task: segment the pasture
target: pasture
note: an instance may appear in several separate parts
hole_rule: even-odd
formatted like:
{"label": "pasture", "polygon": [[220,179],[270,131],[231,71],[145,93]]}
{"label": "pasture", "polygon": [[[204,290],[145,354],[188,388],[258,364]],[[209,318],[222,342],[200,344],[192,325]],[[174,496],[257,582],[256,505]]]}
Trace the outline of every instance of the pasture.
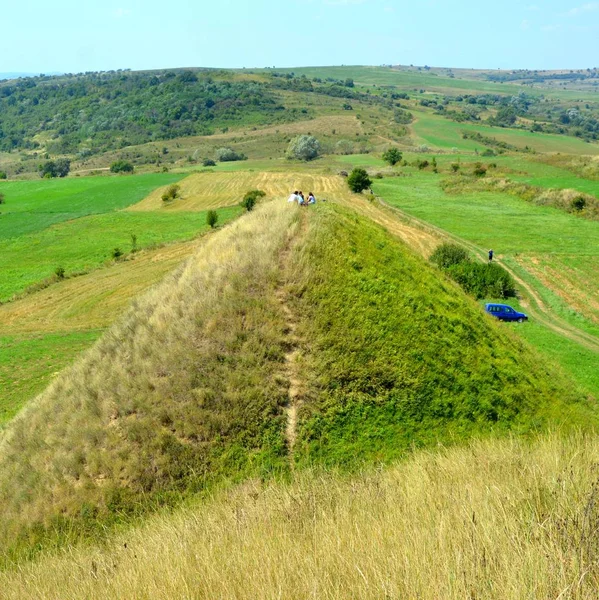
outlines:
{"label": "pasture", "polygon": [[100,214],[122,209],[141,200],[157,187],[177,182],[182,176],[178,174],[161,173],[132,176],[98,177],[71,177],[63,179],[44,179],[21,181],[0,181],[0,191],[6,195],[6,202],[0,209],[0,241],[41,231],[53,225],[91,215]]}
{"label": "pasture", "polygon": [[540,133],[534,133],[526,130],[502,128],[481,124],[459,123],[429,112],[420,111],[414,113],[416,118],[412,128],[418,142],[437,148],[445,150],[455,148],[461,151],[484,151],[487,147],[473,139],[463,139],[463,131],[481,134],[523,149],[527,146],[539,152],[558,152],[582,155],[599,155],[599,145],[595,143],[589,144],[577,138],[554,134]]}

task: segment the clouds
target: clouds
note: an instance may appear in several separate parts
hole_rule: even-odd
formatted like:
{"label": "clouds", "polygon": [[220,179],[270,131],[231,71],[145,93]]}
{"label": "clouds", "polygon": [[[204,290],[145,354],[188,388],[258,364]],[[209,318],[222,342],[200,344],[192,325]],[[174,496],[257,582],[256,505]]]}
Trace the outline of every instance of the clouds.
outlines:
{"label": "clouds", "polygon": [[599,10],[599,2],[590,2],[577,7],[573,8],[566,13],[567,16],[573,17],[581,15],[587,13],[591,12],[595,12]]}

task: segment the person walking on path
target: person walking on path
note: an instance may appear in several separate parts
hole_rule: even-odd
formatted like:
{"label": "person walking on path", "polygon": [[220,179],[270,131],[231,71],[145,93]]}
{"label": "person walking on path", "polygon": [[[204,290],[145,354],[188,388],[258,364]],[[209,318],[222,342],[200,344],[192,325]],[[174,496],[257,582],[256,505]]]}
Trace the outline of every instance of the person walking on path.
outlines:
{"label": "person walking on path", "polygon": [[494,252],[491,248],[488,253],[488,258],[490,264],[493,260]]}

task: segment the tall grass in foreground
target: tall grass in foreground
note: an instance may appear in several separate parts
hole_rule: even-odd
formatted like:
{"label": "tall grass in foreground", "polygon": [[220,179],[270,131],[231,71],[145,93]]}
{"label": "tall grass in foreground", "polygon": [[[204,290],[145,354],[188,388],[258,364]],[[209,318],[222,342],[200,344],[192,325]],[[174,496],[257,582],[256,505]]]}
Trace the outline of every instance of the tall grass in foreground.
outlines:
{"label": "tall grass in foreground", "polygon": [[475,441],[467,447],[422,452],[387,470],[372,470],[350,478],[344,475],[303,472],[290,484],[273,483],[265,487],[254,481],[227,493],[220,493],[203,505],[168,516],[154,517],[141,528],[119,535],[103,548],[70,550],[0,575],[0,588],[6,600],[85,598],[89,600],[112,599],[295,599],[473,599],[511,600],[560,598],[596,600],[599,587],[599,497],[598,478],[599,443],[595,437],[576,434],[566,438],[549,434],[531,443],[514,439]]}

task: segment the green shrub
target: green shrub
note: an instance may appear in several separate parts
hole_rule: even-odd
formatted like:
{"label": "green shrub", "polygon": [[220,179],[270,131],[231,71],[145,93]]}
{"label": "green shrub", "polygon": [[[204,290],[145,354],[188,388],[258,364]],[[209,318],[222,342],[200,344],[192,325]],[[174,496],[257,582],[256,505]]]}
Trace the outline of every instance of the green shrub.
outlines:
{"label": "green shrub", "polygon": [[456,244],[448,243],[444,243],[437,247],[431,256],[429,260],[440,268],[445,269],[457,264],[464,262],[469,262],[470,258],[468,252],[463,247]]}
{"label": "green shrub", "polygon": [[0,205],[5,203],[5,194],[1,192],[0,193]]}
{"label": "green shrub", "polygon": [[425,160],[418,160],[416,161],[416,165],[419,170],[422,170],[428,167],[430,165],[429,164],[428,160],[424,159]]}
{"label": "green shrub", "polygon": [[480,163],[476,163],[474,168],[473,173],[476,177],[483,177],[486,175],[487,171],[487,167],[485,166]]}
{"label": "green shrub", "polygon": [[60,266],[57,266],[55,270],[55,274],[58,279],[64,279],[65,277],[65,271],[64,267]]}
{"label": "green shrub", "polygon": [[127,161],[123,160],[118,160],[113,162],[110,167],[110,171],[114,173],[134,173],[134,168],[133,164]]}
{"label": "green shrub", "polygon": [[42,178],[51,178],[58,177],[62,178],[67,176],[70,170],[70,160],[62,158],[54,161],[47,161],[39,166],[39,171]]}
{"label": "green shrub", "polygon": [[174,200],[179,196],[180,186],[176,184],[171,184],[167,189],[162,195],[162,201],[167,202]]}
{"label": "green shrub", "polygon": [[202,165],[205,167],[211,167],[216,166],[216,162],[213,160],[209,158],[205,158],[204,160],[203,158]]}
{"label": "green shrub", "polygon": [[3,171],[0,171],[0,180],[6,180],[7,178],[7,173]]}
{"label": "green shrub", "polygon": [[206,222],[211,228],[215,227],[218,221],[218,214],[216,210],[209,210],[207,213],[206,218]]}
{"label": "green shrub", "polygon": [[413,120],[413,115],[409,112],[405,110],[401,109],[397,109],[394,114],[394,119],[396,123],[403,124],[410,124]]}
{"label": "green shrub", "polygon": [[123,252],[120,248],[116,247],[112,250],[112,258],[116,260],[122,256],[123,256]]}
{"label": "green shrub", "polygon": [[455,173],[457,173],[460,169],[460,165],[456,163],[453,163],[451,166],[452,171]]}
{"label": "green shrub", "polygon": [[265,192],[261,190],[251,190],[246,193],[240,205],[247,210],[246,211],[250,212],[255,206],[259,198],[266,196]]}
{"label": "green shrub", "polygon": [[398,163],[402,160],[402,153],[396,148],[391,148],[383,153],[382,158],[383,160],[392,166],[396,165]]}
{"label": "green shrub", "polygon": [[308,161],[317,158],[320,153],[321,149],[319,141],[315,137],[308,135],[300,135],[290,141],[286,154],[289,159],[294,159]]}
{"label": "green shrub", "polygon": [[502,267],[495,263],[483,264],[485,263],[462,262],[453,265],[446,269],[449,276],[453,279],[468,293],[478,299],[487,298],[502,298],[515,297],[516,293],[516,288],[514,280],[508,272]]}
{"label": "green shrub", "polygon": [[348,177],[347,182],[349,187],[352,192],[356,193],[360,193],[371,186],[372,182],[366,170],[362,168],[354,168]]}
{"label": "green shrub", "polygon": [[243,153],[239,153],[232,149],[227,147],[224,147],[217,150],[216,153],[217,160],[221,162],[232,162],[246,160],[247,156]]}
{"label": "green shrub", "polygon": [[576,211],[579,212],[583,210],[586,206],[586,200],[583,196],[579,196],[575,198],[574,198],[571,203],[571,208]]}

